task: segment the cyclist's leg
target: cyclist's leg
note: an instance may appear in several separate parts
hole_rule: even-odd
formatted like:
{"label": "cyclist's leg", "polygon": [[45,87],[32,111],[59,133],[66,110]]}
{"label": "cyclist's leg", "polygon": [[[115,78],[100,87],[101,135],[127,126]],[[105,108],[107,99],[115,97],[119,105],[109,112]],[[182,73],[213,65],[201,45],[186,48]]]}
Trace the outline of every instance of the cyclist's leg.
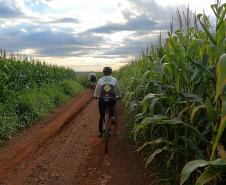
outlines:
{"label": "cyclist's leg", "polygon": [[93,82],[93,87],[95,90],[96,82],[96,77]]}
{"label": "cyclist's leg", "polygon": [[91,77],[91,88],[95,88],[95,84],[96,78],[95,77]]}
{"label": "cyclist's leg", "polygon": [[115,122],[114,111],[114,107],[116,103],[116,100],[110,100],[109,105],[109,116],[111,120],[111,129],[110,129],[114,134],[115,132],[115,127],[114,126]]}
{"label": "cyclist's leg", "polygon": [[114,107],[116,103],[116,100],[110,100],[109,105],[109,115],[110,117],[114,117]]}
{"label": "cyclist's leg", "polygon": [[105,101],[103,99],[99,99],[98,106],[99,104],[99,112],[100,116],[99,121],[99,134],[101,135],[102,134],[102,130],[103,124],[105,113]]}

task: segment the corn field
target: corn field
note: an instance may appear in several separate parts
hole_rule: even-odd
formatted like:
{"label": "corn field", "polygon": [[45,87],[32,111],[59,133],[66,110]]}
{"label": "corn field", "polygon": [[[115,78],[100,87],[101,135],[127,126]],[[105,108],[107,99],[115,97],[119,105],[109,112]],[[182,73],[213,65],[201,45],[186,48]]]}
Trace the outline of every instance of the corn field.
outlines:
{"label": "corn field", "polygon": [[58,106],[66,101],[70,97],[82,91],[83,89],[82,85],[76,81],[76,75],[73,70],[55,66],[48,65],[34,60],[29,62],[27,58],[21,58],[14,55],[7,57],[5,52],[1,50],[0,61],[0,145],[9,139],[22,129],[26,128],[33,123],[43,119]]}
{"label": "corn field", "polygon": [[69,79],[75,79],[76,77],[75,72],[72,70],[59,67],[56,66],[46,65],[43,63],[34,60],[30,62],[25,58],[18,58],[12,55],[11,56],[10,58],[6,58],[5,52],[1,50],[0,63],[0,82],[1,86],[0,91],[0,96],[4,101],[4,98],[15,91],[19,91],[23,89],[32,88],[36,86],[41,86],[45,85],[49,83],[53,83],[59,81]]}
{"label": "corn field", "polygon": [[215,23],[211,23],[208,17],[204,14],[195,15],[188,10],[184,12],[177,11],[177,17],[178,27],[175,29],[172,22],[166,39],[160,33],[158,42],[150,46],[135,60],[120,69],[118,75],[124,95],[123,101],[125,108],[125,114],[128,119],[129,125],[131,129],[131,135],[138,147],[137,151],[141,152],[146,161],[146,166],[153,164],[157,166],[163,177],[161,183],[173,185],[179,184],[182,185],[199,185],[208,184],[213,185],[226,184],[226,131],[225,131],[226,121],[226,21],[225,17],[226,13],[226,4],[215,3],[211,7],[215,16]]}

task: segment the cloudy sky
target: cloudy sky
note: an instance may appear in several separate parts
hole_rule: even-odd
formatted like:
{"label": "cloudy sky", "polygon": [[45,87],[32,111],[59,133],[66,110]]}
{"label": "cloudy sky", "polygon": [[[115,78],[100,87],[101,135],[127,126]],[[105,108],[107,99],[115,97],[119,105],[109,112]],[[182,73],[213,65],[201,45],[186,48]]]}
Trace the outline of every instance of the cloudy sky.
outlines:
{"label": "cloudy sky", "polygon": [[191,10],[202,13],[204,8],[207,15],[212,15],[209,5],[215,3],[215,0],[0,0],[0,47],[8,52],[21,53],[47,62],[72,68],[79,71],[101,70],[103,66],[109,65],[116,69],[128,62],[139,54],[142,48],[154,41],[161,30],[164,32],[169,28],[169,23],[177,8],[181,10],[185,10],[188,3]]}

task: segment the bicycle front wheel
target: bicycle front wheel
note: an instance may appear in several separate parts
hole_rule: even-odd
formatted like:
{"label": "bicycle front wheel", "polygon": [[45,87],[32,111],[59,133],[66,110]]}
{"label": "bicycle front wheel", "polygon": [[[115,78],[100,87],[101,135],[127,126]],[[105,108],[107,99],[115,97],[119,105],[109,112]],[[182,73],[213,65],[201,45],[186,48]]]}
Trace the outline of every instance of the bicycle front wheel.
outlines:
{"label": "bicycle front wheel", "polygon": [[104,137],[105,149],[105,154],[109,153],[108,152],[108,143],[109,137],[109,133],[108,129],[105,129],[104,133]]}

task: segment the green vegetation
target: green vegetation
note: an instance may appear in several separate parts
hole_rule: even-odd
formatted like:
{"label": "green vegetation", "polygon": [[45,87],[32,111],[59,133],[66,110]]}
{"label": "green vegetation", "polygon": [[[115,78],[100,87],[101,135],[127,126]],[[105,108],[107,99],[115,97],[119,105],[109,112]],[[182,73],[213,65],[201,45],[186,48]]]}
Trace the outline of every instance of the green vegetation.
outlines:
{"label": "green vegetation", "polygon": [[131,135],[136,143],[140,147],[136,150],[141,152],[146,160],[146,165],[153,164],[159,168],[163,175],[166,184],[175,184],[200,185],[208,183],[217,185],[221,183],[226,184],[225,180],[226,168],[226,133],[223,133],[226,125],[226,39],[226,21],[225,17],[226,13],[226,4],[221,5],[218,3],[211,6],[216,17],[216,24],[212,26],[207,16],[203,14],[193,15],[189,11],[181,13],[177,12],[179,27],[174,31],[172,24],[167,38],[163,39],[161,34],[160,34],[158,43],[147,48],[146,52],[142,52],[140,57],[126,66],[120,69],[118,76],[124,95],[123,102],[125,106],[125,111],[131,130]]}
{"label": "green vegetation", "polygon": [[29,62],[25,59],[6,58],[4,54],[0,56],[0,144],[4,143],[8,139],[15,135],[20,130],[30,125],[35,122],[42,120],[44,118],[58,106],[66,101],[70,97],[82,91],[83,87],[76,80],[76,76],[73,70],[43,64],[35,61]]}

